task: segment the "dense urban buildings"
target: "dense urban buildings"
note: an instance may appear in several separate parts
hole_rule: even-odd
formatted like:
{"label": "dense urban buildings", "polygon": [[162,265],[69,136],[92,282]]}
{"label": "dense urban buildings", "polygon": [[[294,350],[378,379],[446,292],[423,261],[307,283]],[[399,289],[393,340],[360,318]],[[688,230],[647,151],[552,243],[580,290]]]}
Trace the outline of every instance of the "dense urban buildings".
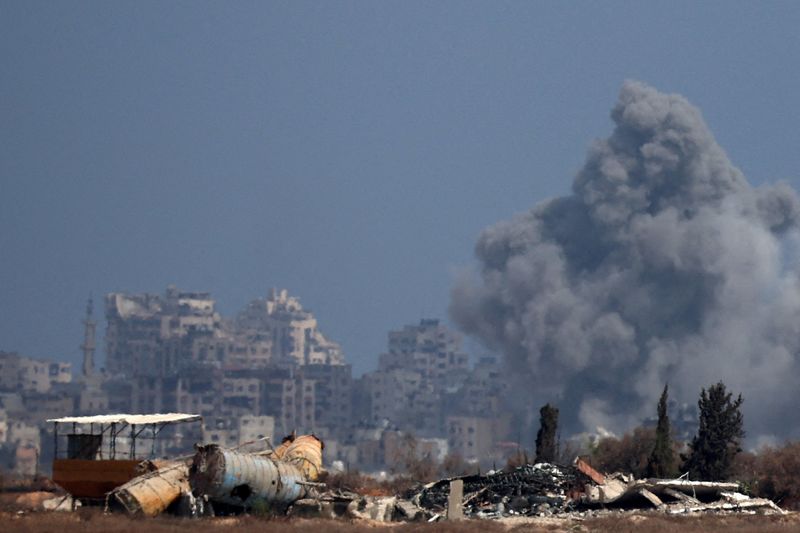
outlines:
{"label": "dense urban buildings", "polygon": [[322,333],[315,316],[284,290],[272,290],[267,297],[254,300],[234,317],[222,317],[208,292],[187,292],[170,285],[163,294],[112,293],[105,296],[105,368],[95,367],[96,324],[90,299],[83,322],[82,374],[73,377],[70,364],[33,359],[16,353],[0,352],[0,460],[4,466],[28,474],[46,466],[50,439],[44,419],[73,414],[184,412],[202,414],[204,423],[195,433],[178,433],[163,439],[156,453],[164,456],[189,440],[211,442],[232,447],[248,443],[263,447],[265,436],[274,441],[291,432],[314,433],[325,440],[326,460],[364,469],[391,469],[412,440],[415,453],[439,460],[453,452],[468,460],[487,460],[495,455],[494,444],[509,431],[501,403],[505,387],[496,359],[483,357],[472,367],[462,347],[461,336],[433,318],[389,332],[386,352],[379,356],[377,369],[355,379],[340,346]]}

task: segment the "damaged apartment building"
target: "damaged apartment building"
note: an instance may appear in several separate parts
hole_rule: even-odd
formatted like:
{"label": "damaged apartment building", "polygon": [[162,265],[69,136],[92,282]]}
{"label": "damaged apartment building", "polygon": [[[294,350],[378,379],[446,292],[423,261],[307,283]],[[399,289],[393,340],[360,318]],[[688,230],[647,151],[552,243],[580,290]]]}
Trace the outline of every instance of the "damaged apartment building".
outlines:
{"label": "damaged apartment building", "polygon": [[15,352],[0,351],[0,470],[7,470],[24,475],[33,475],[37,470],[42,445],[48,443],[42,438],[41,431],[42,416],[71,410],[75,403],[71,392],[72,376],[70,363],[49,361],[25,356]]}
{"label": "damaged apartment building", "polygon": [[254,300],[232,320],[219,315],[209,293],[180,291],[169,286],[164,295],[111,293],[106,298],[106,362],[108,375],[120,383],[119,396],[129,401],[126,412],[194,412],[204,417],[203,440],[228,445],[251,439],[297,431],[313,431],[324,438],[336,441],[344,436],[350,420],[352,380],[351,367],[345,361],[339,345],[327,339],[319,330],[314,316],[284,290],[273,290],[267,298]]}
{"label": "damaged apartment building", "polygon": [[[481,358],[471,369],[468,356],[462,349],[461,336],[435,319],[423,319],[416,325],[410,325],[388,334],[388,351],[380,355],[378,370],[363,375],[359,380],[356,406],[361,428],[357,429],[360,463],[368,465],[390,464],[397,433],[412,434],[419,440],[419,450],[429,450],[430,455],[440,457],[448,453],[456,453],[468,460],[487,460],[494,454],[496,441],[507,434],[509,421],[499,406],[506,386],[497,360],[491,357]],[[382,432],[375,428],[386,428]]]}

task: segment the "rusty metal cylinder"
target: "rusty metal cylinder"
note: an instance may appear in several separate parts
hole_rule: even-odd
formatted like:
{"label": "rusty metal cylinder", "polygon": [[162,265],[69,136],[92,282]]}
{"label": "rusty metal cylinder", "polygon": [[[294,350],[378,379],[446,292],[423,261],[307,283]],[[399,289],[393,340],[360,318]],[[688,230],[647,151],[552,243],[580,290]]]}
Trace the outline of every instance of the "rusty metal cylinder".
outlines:
{"label": "rusty metal cylinder", "polygon": [[188,465],[178,462],[144,474],[113,490],[110,494],[131,514],[141,513],[147,516],[156,516],[162,512],[183,493],[189,491],[188,474]]}
{"label": "rusty metal cylinder", "polygon": [[249,508],[258,502],[270,504],[289,504],[306,496],[305,478],[301,469],[296,465],[262,456],[223,449],[215,444],[200,447],[194,457],[189,476],[190,487],[195,495],[206,495],[209,499],[227,504]]}
{"label": "rusty metal cylinder", "polygon": [[317,479],[322,469],[322,450],[323,444],[321,440],[313,435],[302,435],[287,444],[280,453],[276,450],[276,457],[284,461],[297,465],[301,469],[307,480],[314,481]]}

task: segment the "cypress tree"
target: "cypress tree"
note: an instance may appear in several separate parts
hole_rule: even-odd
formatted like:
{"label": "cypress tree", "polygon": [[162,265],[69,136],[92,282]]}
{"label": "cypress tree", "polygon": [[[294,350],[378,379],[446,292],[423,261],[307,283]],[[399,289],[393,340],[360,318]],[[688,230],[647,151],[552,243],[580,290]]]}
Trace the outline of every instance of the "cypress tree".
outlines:
{"label": "cypress tree", "polygon": [[743,430],[743,420],[740,408],[743,401],[741,395],[733,402],[731,393],[727,393],[725,385],[721,381],[707,390],[703,389],[698,402],[699,412],[699,431],[690,444],[691,452],[685,459],[683,470],[688,472],[693,479],[718,481],[728,479],[733,459],[737,453],[741,452],[740,443],[745,434]]}
{"label": "cypress tree", "polygon": [[540,427],[537,434],[536,441],[536,455],[535,462],[555,462],[557,455],[557,431],[559,410],[548,403],[543,406],[540,410]]}
{"label": "cypress tree", "polygon": [[667,411],[668,393],[668,384],[664,388],[657,407],[658,419],[656,433],[656,438],[653,450],[648,460],[646,472],[647,477],[662,478],[669,478],[674,476],[675,472],[675,460],[672,446],[670,422]]}

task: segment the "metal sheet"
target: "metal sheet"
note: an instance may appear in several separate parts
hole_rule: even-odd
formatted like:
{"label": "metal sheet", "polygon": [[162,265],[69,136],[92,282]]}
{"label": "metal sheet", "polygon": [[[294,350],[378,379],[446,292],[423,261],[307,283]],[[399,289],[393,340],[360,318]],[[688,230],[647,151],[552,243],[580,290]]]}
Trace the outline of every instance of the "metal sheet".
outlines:
{"label": "metal sheet", "polygon": [[173,413],[166,413],[162,414],[112,414],[88,416],[65,417],[53,419],[48,419],[47,422],[54,423],[98,424],[125,423],[132,425],[139,425],[169,423],[185,422],[201,420],[201,415],[195,414]]}

